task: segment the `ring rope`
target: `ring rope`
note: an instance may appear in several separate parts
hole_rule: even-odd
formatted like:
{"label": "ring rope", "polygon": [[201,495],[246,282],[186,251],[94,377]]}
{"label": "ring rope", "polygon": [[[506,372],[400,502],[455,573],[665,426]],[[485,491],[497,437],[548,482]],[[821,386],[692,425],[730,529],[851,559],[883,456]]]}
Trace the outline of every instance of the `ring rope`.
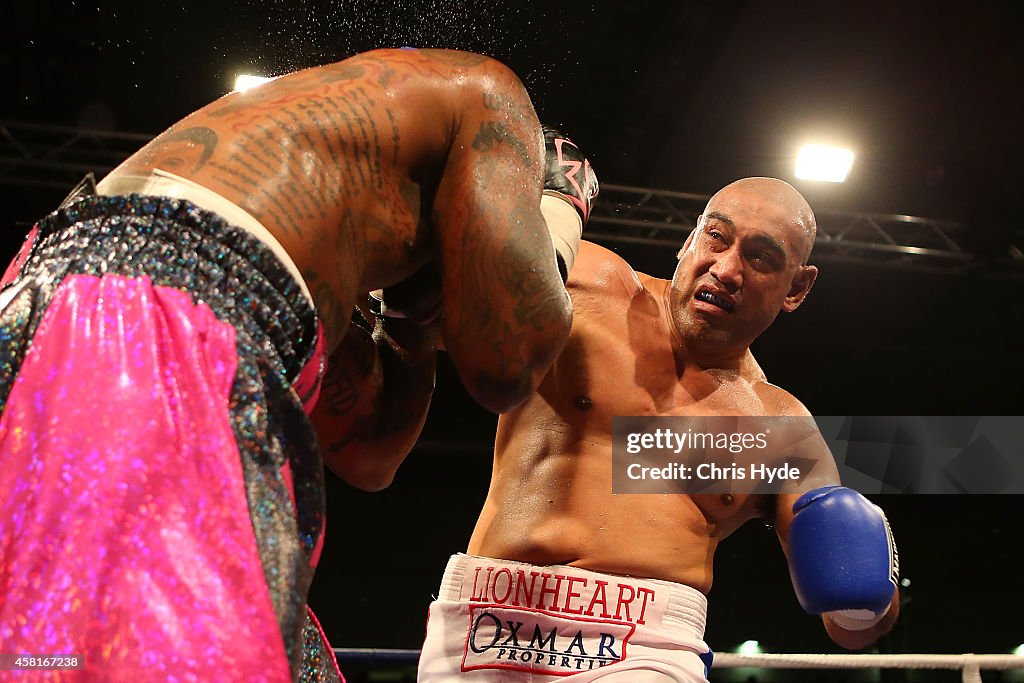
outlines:
{"label": "ring rope", "polygon": [[[757,667],[764,668],[811,669],[857,669],[874,668],[946,670],[962,670],[962,683],[981,683],[981,669],[1003,670],[1024,669],[1024,656],[968,653],[953,655],[913,654],[782,654],[775,653],[759,654],[723,653],[715,653],[713,667],[719,668]],[[333,648],[339,662],[357,663],[384,662],[414,665],[418,661],[420,650],[410,649]]]}
{"label": "ring rope", "polygon": [[869,654],[784,654],[768,653],[758,654],[714,653],[714,665],[729,668],[748,666],[757,666],[765,668],[789,668],[794,669],[817,668],[842,668],[846,669],[863,668],[930,669],[959,669],[972,665],[985,669],[1006,670],[1024,668],[1024,657],[1013,655],[979,654],[968,653],[956,655],[892,654],[873,655]]}

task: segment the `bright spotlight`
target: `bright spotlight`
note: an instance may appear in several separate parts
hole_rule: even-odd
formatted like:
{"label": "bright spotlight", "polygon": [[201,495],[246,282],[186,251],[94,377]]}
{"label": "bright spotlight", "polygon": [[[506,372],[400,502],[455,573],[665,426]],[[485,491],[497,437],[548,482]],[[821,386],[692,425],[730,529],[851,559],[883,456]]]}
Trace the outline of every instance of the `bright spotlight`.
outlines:
{"label": "bright spotlight", "polygon": [[1024,644],[1021,644],[1016,647],[1012,652],[1013,655],[1020,656],[1024,656]]}
{"label": "bright spotlight", "polygon": [[805,145],[800,149],[797,159],[795,173],[797,178],[805,180],[814,180],[839,183],[845,181],[852,167],[854,154],[851,150],[842,148],[823,145]]}
{"label": "bright spotlight", "polygon": [[747,655],[754,655],[762,653],[758,640],[746,640],[738,647],[737,652],[738,654]]}
{"label": "bright spotlight", "polygon": [[241,74],[236,77],[233,90],[239,92],[244,91],[257,86],[268,81],[272,80],[272,77],[265,77],[247,74]]}

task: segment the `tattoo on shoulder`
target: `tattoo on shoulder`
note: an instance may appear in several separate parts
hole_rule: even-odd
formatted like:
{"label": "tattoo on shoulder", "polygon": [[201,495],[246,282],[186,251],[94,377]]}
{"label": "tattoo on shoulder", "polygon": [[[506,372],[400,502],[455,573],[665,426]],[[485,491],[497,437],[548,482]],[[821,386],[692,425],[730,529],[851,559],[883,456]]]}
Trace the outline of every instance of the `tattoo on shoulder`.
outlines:
{"label": "tattoo on shoulder", "polygon": [[[519,97],[509,95],[504,92],[486,92],[482,93],[484,109],[495,113],[504,120],[511,122],[523,129],[536,128],[535,116],[532,106]],[[538,130],[537,135],[540,139],[540,131]]]}
{"label": "tattoo on shoulder", "polygon": [[400,133],[394,112],[389,108],[385,108],[385,112],[388,118],[391,128],[392,160],[392,164],[397,166],[399,162],[400,137]]}
{"label": "tattoo on shoulder", "polygon": [[502,121],[486,121],[481,124],[472,143],[474,149],[481,152],[490,152],[503,145],[511,146],[525,164],[532,163],[528,148],[524,142],[511,131]]}
{"label": "tattoo on shoulder", "polygon": [[344,62],[339,63],[323,67],[322,66],[319,79],[320,83],[328,84],[340,81],[356,80],[362,78],[366,75],[366,69],[363,65]]}
{"label": "tattoo on shoulder", "polygon": [[379,73],[377,81],[379,86],[385,89],[389,87],[390,83],[396,72],[394,68],[388,67],[384,67]]}
{"label": "tattoo on shoulder", "polygon": [[182,171],[195,172],[204,166],[213,154],[218,142],[218,137],[215,131],[207,127],[200,126],[182,129],[158,136],[144,151],[146,162],[151,166],[157,166],[172,171]]}
{"label": "tattoo on shoulder", "polygon": [[467,67],[474,67],[490,60],[490,58],[476,53],[451,50],[426,49],[419,52],[439,63],[450,66]]}
{"label": "tattoo on shoulder", "polygon": [[510,98],[498,93],[488,92],[483,92],[483,104],[486,109],[504,114],[516,119],[523,118],[523,113],[518,103]]}

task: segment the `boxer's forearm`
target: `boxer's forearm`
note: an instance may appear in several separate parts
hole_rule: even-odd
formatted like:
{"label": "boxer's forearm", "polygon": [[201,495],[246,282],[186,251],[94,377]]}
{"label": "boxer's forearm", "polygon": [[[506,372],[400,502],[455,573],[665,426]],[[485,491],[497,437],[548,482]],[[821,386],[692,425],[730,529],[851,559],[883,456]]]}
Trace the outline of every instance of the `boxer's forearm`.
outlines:
{"label": "boxer's forearm", "polygon": [[433,390],[436,353],[424,330],[407,321],[387,321],[387,328],[379,322],[373,335],[355,326],[351,327],[341,346],[332,356],[321,399],[311,417],[317,429],[325,462],[339,476],[352,485],[367,490],[379,490],[390,484],[395,472],[416,441],[423,426]]}
{"label": "boxer's forearm", "polygon": [[395,462],[386,483],[390,483],[394,471],[415,444],[424,425],[435,385],[436,351],[431,331],[405,320],[386,320],[383,331],[379,325],[375,333],[382,370],[383,382],[371,438],[380,453],[379,458]]}

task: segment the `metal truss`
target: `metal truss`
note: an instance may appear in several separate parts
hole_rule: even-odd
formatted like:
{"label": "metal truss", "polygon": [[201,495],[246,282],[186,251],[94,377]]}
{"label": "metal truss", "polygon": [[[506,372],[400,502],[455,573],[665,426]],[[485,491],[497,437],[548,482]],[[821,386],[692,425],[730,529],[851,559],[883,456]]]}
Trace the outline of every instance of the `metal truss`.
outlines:
{"label": "metal truss", "polygon": [[101,177],[130,155],[152,139],[152,135],[88,130],[20,122],[0,121],[0,184],[27,187],[51,188],[68,191],[90,171]]}
{"label": "metal truss", "polygon": [[[966,226],[954,222],[911,216],[815,210],[818,229],[814,259],[863,261],[900,266],[949,269],[970,264],[977,258],[966,243],[971,234]],[[588,237],[602,242],[640,244],[678,249],[691,231],[710,197],[704,195],[602,184],[600,199],[595,204],[586,231]],[[1013,270],[1024,270],[1024,257],[1019,248],[1011,246],[1001,260]]]}
{"label": "metal truss", "polygon": [[[819,210],[815,259],[837,259],[946,270],[968,266],[977,259],[967,244],[970,234],[966,227],[952,222],[905,215],[887,215]],[[90,170],[100,177],[153,138],[149,135],[89,130],[0,120],[0,184],[68,190]],[[629,243],[678,248],[694,226],[708,199],[705,195],[604,184],[587,227],[587,238],[606,243]],[[1000,261],[1012,271],[1024,271],[1024,253],[1012,246]]]}

